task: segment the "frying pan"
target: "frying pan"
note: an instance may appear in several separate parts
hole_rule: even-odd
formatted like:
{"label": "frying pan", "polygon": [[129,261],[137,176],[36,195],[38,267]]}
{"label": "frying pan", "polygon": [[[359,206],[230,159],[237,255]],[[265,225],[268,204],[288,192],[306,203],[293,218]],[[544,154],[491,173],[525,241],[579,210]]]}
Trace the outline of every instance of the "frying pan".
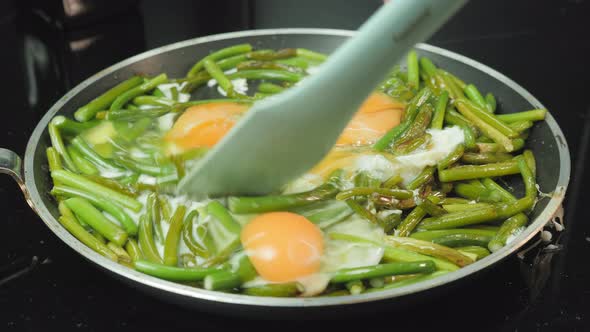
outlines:
{"label": "frying pan", "polygon": [[[570,178],[570,155],[564,135],[551,114],[547,114],[546,120],[535,125],[527,141],[528,146],[536,155],[538,164],[537,179],[541,191],[552,195],[539,201],[532,213],[530,225],[512,241],[500,250],[464,268],[437,278],[397,289],[365,294],[334,297],[296,298],[277,298],[257,297],[209,291],[154,278],[113,262],[86,247],[61,226],[57,219],[59,215],[56,202],[49,194],[52,184],[48,170],[45,150],[50,144],[46,126],[55,115],[71,116],[76,109],[114,85],[134,74],[154,75],[165,71],[171,77],[182,77],[195,61],[214,50],[241,43],[250,43],[257,48],[303,47],[322,52],[329,53],[354,34],[354,31],[319,29],[278,29],[274,30],[257,30],[223,34],[193,39],[158,48],[127,59],[104,70],[87,79],[58,100],[39,122],[29,140],[24,157],[24,164],[18,155],[10,150],[0,149],[0,172],[9,174],[18,182],[29,204],[46,224],[59,238],[85,258],[131,285],[168,301],[212,312],[247,315],[251,317],[282,317],[301,314],[318,315],[369,312],[379,308],[393,308],[428,299],[435,294],[448,290],[466,277],[472,277],[502,260],[516,251],[539,232],[559,211]],[[461,55],[426,44],[419,44],[417,48],[418,53],[429,57],[439,66],[478,86],[483,91],[493,91],[499,102],[498,113],[507,113],[545,107],[534,97],[519,85],[497,71]],[[520,177],[512,177],[509,183],[521,196],[523,191]]]}

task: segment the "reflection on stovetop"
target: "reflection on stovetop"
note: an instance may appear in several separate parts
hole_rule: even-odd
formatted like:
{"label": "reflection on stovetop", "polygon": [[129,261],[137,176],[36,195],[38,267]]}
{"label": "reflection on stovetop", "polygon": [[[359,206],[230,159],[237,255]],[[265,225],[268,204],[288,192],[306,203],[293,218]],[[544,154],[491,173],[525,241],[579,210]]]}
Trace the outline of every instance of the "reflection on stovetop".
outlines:
{"label": "reflection on stovetop", "polygon": [[[476,277],[466,281],[446,295],[400,312],[378,313],[367,317],[399,329],[452,327],[457,330],[502,331],[590,331],[588,306],[590,267],[584,262],[590,253],[590,230],[583,189],[590,180],[584,170],[586,154],[590,152],[590,110],[585,91],[590,82],[590,68],[585,64],[590,53],[590,46],[585,35],[589,4],[584,1],[503,1],[474,1],[428,42],[467,55],[504,73],[525,87],[551,110],[567,137],[573,159],[573,174],[565,205],[564,231],[559,232],[551,222],[546,229],[552,234],[550,243],[535,237],[521,252]],[[0,35],[5,45],[1,63],[5,86],[4,113],[10,121],[0,121],[2,146],[23,153],[29,135],[44,112],[70,88],[92,74],[112,64],[150,48],[202,35],[246,29],[295,26],[355,28],[378,7],[380,1],[351,0],[345,7],[338,1],[253,0],[243,1],[123,1],[112,10],[114,2],[72,1],[31,1],[26,2],[8,1],[0,7]],[[236,324],[235,320],[203,314],[167,304],[137,291],[99,271],[56,238],[26,204],[15,184],[6,177],[0,177],[0,195],[6,225],[0,243],[0,290],[0,328],[31,331],[61,329],[66,330],[151,329],[168,327],[205,329]],[[300,329],[310,325],[303,320],[289,323],[266,323],[267,328]],[[332,323],[338,329],[351,323],[343,319]]]}

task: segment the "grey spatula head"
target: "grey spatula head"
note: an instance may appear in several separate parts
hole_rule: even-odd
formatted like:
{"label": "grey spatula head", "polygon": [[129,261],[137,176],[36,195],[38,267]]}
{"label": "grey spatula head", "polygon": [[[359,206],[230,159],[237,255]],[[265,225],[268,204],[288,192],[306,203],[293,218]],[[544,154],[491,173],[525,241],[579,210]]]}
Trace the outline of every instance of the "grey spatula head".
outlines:
{"label": "grey spatula head", "polygon": [[438,29],[447,19],[464,4],[465,0],[396,0],[385,5],[362,26],[356,36],[345,43],[322,65],[317,73],[305,79],[298,85],[280,94],[257,102],[228,134],[194,167],[189,170],[178,186],[179,193],[185,193],[193,196],[237,194],[262,194],[279,190],[285,184],[304,173],[320,161],[332,148],[340,134],[364,100],[386,75],[389,69],[401,59],[414,44],[425,39]]}

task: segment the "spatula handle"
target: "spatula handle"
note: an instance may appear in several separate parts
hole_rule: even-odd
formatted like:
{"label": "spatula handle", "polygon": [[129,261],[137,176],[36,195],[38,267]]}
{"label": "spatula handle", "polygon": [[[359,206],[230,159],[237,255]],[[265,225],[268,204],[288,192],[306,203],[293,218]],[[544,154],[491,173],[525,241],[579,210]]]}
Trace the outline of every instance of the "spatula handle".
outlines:
{"label": "spatula handle", "polygon": [[[442,26],[452,14],[462,7],[466,0],[393,0],[383,6],[365,23],[361,27],[356,35],[336,50],[322,66],[317,74],[309,78],[301,87],[307,97],[336,103],[339,107],[329,107],[348,120],[355,112],[362,101],[384,78],[387,73],[387,68],[393,67],[416,43],[424,41]],[[316,93],[321,90],[321,94]]]}

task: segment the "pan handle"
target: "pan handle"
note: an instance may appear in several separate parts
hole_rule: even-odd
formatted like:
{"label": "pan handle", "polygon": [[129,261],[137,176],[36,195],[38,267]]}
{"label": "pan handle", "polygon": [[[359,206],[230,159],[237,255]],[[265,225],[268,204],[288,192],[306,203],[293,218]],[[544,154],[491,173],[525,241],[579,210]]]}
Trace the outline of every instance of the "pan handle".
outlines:
{"label": "pan handle", "polygon": [[0,148],[0,173],[8,174],[16,181],[23,193],[28,204],[36,211],[36,210],[24,182],[23,169],[23,165],[22,160],[19,155],[12,151],[4,148]]}

